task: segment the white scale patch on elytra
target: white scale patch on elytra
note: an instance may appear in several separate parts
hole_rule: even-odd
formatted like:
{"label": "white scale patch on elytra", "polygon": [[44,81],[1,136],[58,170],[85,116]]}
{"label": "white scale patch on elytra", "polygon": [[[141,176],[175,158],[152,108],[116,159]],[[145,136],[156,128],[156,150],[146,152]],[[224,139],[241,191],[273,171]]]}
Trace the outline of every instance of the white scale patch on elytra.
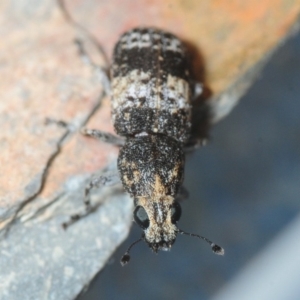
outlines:
{"label": "white scale patch on elytra", "polygon": [[156,40],[162,39],[162,43],[161,46],[163,50],[166,50],[174,52],[181,52],[183,51],[181,42],[176,38],[172,37],[161,36],[161,35],[155,33],[150,35],[149,33],[133,32],[129,32],[121,38],[121,43],[122,43],[121,47],[123,50],[127,50],[135,48],[148,48],[153,47],[151,48],[156,49],[160,48],[156,45],[153,45],[153,41],[151,41],[151,39]]}
{"label": "white scale patch on elytra", "polygon": [[153,77],[151,79],[150,74],[138,70],[134,70],[129,72],[127,76],[119,77],[114,77],[112,81],[112,105],[113,111],[117,112],[129,107],[133,107],[140,108],[138,107],[166,110],[173,112],[179,109],[183,109],[190,110],[189,97],[189,83],[183,79],[168,74],[166,82],[159,83],[157,78]]}

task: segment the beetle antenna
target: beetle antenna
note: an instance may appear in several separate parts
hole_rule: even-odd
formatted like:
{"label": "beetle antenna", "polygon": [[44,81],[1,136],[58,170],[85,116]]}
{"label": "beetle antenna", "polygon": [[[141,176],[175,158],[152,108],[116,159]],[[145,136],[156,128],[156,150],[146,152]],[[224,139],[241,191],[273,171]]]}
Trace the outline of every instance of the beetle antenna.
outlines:
{"label": "beetle antenna", "polygon": [[198,238],[203,240],[207,242],[211,247],[213,252],[218,255],[224,255],[225,251],[223,248],[216,244],[211,241],[205,237],[195,234],[182,231],[181,229],[178,229],[178,233],[188,235],[194,237],[198,237]]}
{"label": "beetle antenna", "polygon": [[137,240],[130,245],[128,249],[122,257],[120,261],[121,265],[124,266],[130,261],[130,257],[129,253],[131,249],[131,248],[144,239],[143,235],[142,237]]}

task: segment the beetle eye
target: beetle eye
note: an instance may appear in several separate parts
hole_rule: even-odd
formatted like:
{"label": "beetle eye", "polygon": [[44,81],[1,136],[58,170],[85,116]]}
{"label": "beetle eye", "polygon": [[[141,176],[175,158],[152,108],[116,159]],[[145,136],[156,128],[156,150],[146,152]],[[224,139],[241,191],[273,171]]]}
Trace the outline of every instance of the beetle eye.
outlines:
{"label": "beetle eye", "polygon": [[149,219],[147,214],[145,210],[142,206],[137,206],[135,209],[133,214],[135,222],[143,229],[147,229],[149,226]]}
{"label": "beetle eye", "polygon": [[177,223],[179,220],[181,216],[181,207],[177,201],[176,200],[171,208],[171,220],[173,224]]}

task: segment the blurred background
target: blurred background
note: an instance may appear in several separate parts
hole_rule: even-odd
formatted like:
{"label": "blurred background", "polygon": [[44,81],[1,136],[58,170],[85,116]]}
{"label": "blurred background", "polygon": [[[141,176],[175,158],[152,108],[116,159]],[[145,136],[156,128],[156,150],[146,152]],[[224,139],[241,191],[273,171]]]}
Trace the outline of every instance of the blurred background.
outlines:
{"label": "blurred background", "polygon": [[[0,93],[0,121],[1,125],[0,140],[0,211],[2,228],[15,212],[20,212],[11,232],[0,245],[0,299],[74,299],[83,286],[100,270],[107,257],[125,235],[131,216],[129,206],[123,201],[108,201],[93,215],[64,232],[60,225],[73,213],[81,210],[85,175],[92,174],[107,165],[113,154],[109,145],[101,145],[72,131],[67,137],[64,129],[43,125],[47,117],[64,120],[79,127],[89,120],[87,127],[112,130],[108,98],[95,113],[101,88],[89,67],[80,60],[73,40],[83,34],[82,26],[103,46],[106,53],[111,54],[112,48],[121,32],[139,25],[154,26],[175,32],[201,52],[197,63],[205,56],[205,71],[209,86],[217,96],[221,92],[226,105],[217,108],[223,113],[229,110],[232,104],[232,86],[239,78],[239,90],[247,85],[242,75],[250,70],[289,33],[297,21],[299,27],[300,0],[205,1],[193,0],[109,0],[64,0],[66,12],[53,0],[36,0],[32,1],[2,0],[0,4]],[[225,257],[215,256],[208,245],[199,239],[186,236],[179,236],[171,252],[152,253],[144,242],[132,248],[130,264],[122,268],[119,261],[129,245],[141,236],[141,231],[134,223],[130,235],[114,254],[86,291],[79,295],[76,300],[113,299],[130,299],[295,300],[300,300],[299,209],[300,172],[299,153],[300,35],[291,38],[277,51],[247,94],[227,117],[211,129],[210,143],[187,157],[185,185],[190,194],[190,198],[182,203],[183,214],[179,225],[182,230],[203,235],[225,248]],[[105,63],[99,51],[92,52],[99,63]],[[79,28],[72,24],[71,17],[79,24]]]}
{"label": "blurred background", "polygon": [[115,253],[106,267],[96,277],[86,292],[82,293],[76,300],[111,299],[277,299],[293,300],[300,299],[300,249],[299,245],[300,223],[299,219],[300,169],[300,35],[289,38],[287,43],[276,52],[256,81],[231,114],[213,128],[209,145],[193,153],[187,158],[185,185],[190,194],[190,198],[182,203],[183,214],[179,225],[183,230],[203,235],[225,248],[225,257],[215,256],[207,244],[197,239],[186,236],[179,236],[170,252],[161,252],[156,255],[152,253],[145,243],[138,244],[131,252],[131,261],[126,267],[121,268],[119,261],[129,245],[140,236],[141,232],[137,225],[133,224],[131,234],[123,245]]}

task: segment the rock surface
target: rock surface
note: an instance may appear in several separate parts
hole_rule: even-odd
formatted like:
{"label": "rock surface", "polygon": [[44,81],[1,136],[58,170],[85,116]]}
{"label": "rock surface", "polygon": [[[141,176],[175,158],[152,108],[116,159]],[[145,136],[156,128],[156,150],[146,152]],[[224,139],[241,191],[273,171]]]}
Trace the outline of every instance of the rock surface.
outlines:
{"label": "rock surface", "polygon": [[[113,132],[110,117],[109,98],[102,95],[102,87],[90,68],[81,61],[73,41],[79,34],[85,36],[93,60],[102,65],[107,64],[107,60],[89,41],[84,31],[69,22],[57,2],[50,0],[27,1],[7,0],[0,3],[1,16],[0,67],[1,78],[0,87],[0,123],[1,127],[0,140],[0,227],[2,231],[0,247],[0,299],[73,299],[105,264],[115,249],[127,237],[132,219],[132,201],[116,188],[105,188],[94,193],[92,200],[100,206],[94,213],[73,225],[65,233],[60,226],[72,214],[84,209],[82,202],[84,188],[93,173],[114,169],[117,149],[82,136],[77,131],[82,126]],[[78,24],[82,24],[103,46],[105,52],[110,53],[119,35],[126,30],[138,25],[159,27],[174,32],[185,40],[195,52],[195,68],[197,77],[205,82],[205,97],[213,111],[213,121],[217,121],[227,115],[255,78],[269,55],[293,29],[300,10],[300,1],[267,1],[255,0],[248,4],[236,1],[229,5],[225,0],[210,2],[197,0],[164,2],[158,1],[72,1],[66,0],[65,9]],[[61,128],[54,125],[45,126],[44,122],[47,117],[63,120],[71,125],[67,128]]]}

